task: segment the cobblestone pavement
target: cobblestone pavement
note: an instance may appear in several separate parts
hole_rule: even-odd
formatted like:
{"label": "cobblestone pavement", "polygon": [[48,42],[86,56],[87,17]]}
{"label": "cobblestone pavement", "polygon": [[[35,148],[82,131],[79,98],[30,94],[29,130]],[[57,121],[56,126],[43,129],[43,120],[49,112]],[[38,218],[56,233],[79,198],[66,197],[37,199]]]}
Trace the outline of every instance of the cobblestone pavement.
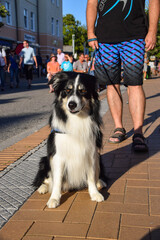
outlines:
{"label": "cobblestone pavement", "polygon": [[[7,219],[8,215],[14,214],[6,224],[2,228],[0,232],[0,240],[81,240],[79,239],[102,240],[159,240],[160,238],[160,153],[160,112],[159,108],[160,96],[160,78],[145,80],[144,85],[147,102],[144,125],[144,132],[149,148],[149,153],[141,154],[136,154],[131,150],[132,136],[133,132],[132,123],[127,104],[128,99],[126,91],[123,95],[124,107],[123,123],[127,131],[128,138],[120,144],[108,144],[108,138],[113,132],[114,128],[113,121],[109,112],[103,115],[103,120],[104,124],[103,131],[104,137],[103,141],[102,162],[104,173],[108,178],[108,188],[101,190],[106,200],[102,203],[91,202],[87,190],[63,193],[60,207],[53,209],[48,209],[46,204],[50,194],[40,195],[31,188],[29,182],[33,179],[38,163],[38,159],[45,151],[45,141],[35,149],[25,155],[14,164],[3,170],[1,174],[2,178],[9,176],[10,181],[7,180],[7,184],[2,180],[2,196],[7,200],[4,209],[9,207],[10,211],[4,212],[2,220]],[[9,202],[10,196],[4,194],[6,189],[10,189],[13,195],[14,201]],[[13,194],[16,187],[18,191],[18,196]],[[26,196],[26,192],[32,194],[30,197]],[[23,197],[24,192],[25,198]]]}

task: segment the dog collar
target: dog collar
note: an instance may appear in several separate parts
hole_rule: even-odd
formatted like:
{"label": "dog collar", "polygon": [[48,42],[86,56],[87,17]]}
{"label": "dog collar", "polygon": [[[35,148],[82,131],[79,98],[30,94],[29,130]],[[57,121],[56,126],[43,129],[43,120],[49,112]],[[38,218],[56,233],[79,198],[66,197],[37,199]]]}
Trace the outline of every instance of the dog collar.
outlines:
{"label": "dog collar", "polygon": [[54,128],[51,130],[51,134],[53,131],[54,133],[65,134],[65,132],[63,132],[60,130],[56,128]]}

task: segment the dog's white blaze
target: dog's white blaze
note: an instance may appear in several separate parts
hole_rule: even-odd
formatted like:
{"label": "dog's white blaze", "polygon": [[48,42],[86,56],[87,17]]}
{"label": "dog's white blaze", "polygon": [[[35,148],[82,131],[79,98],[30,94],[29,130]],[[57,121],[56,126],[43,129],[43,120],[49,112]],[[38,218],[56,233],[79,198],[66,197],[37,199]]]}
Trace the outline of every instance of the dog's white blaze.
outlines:
{"label": "dog's white blaze", "polygon": [[70,110],[68,104],[70,103],[68,102],[74,101],[77,105],[78,106],[74,109],[75,113],[76,111],[80,111],[81,110],[83,106],[81,105],[81,101],[80,100],[76,95],[76,91],[78,87],[79,81],[79,77],[81,76],[78,75],[75,80],[74,87],[74,91],[73,95],[68,98],[67,105],[68,110]]}

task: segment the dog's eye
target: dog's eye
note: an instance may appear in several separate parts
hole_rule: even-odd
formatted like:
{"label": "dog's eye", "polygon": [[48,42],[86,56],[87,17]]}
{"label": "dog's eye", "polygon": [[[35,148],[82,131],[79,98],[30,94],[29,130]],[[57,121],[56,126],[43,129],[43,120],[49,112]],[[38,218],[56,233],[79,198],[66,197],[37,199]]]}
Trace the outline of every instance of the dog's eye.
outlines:
{"label": "dog's eye", "polygon": [[69,93],[70,93],[72,89],[66,89],[66,92]]}
{"label": "dog's eye", "polygon": [[80,89],[82,90],[79,90],[81,94],[86,94],[88,92],[84,89]]}

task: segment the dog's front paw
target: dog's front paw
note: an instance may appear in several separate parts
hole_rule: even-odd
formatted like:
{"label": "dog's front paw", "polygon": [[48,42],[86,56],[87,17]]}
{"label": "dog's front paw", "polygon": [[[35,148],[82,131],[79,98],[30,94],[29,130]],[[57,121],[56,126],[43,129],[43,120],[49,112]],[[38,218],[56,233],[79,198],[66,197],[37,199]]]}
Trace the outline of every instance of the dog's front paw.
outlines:
{"label": "dog's front paw", "polygon": [[104,201],[104,199],[103,195],[98,192],[99,193],[95,193],[91,195],[91,200],[93,201],[100,202]]}
{"label": "dog's front paw", "polygon": [[49,201],[47,203],[48,208],[55,208],[59,206],[60,205],[60,201],[56,199],[49,199]]}
{"label": "dog's front paw", "polygon": [[46,184],[42,184],[38,189],[37,191],[41,194],[44,194],[48,192],[48,186]]}

